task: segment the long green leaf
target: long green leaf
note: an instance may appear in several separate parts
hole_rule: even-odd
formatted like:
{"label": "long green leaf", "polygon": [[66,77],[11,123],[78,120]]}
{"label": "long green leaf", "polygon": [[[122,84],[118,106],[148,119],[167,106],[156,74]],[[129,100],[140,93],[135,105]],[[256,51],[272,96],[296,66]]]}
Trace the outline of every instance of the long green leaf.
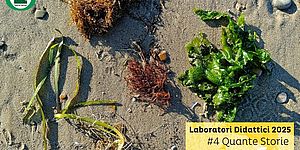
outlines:
{"label": "long green leaf", "polygon": [[49,53],[53,54],[54,52],[54,50],[57,45],[55,42],[59,38],[52,38],[48,44],[45,50],[41,56],[40,59],[35,78],[34,89],[37,94],[32,97],[37,97],[37,100],[40,112],[41,112],[42,124],[43,143],[44,150],[47,150],[47,123],[44,112],[43,108],[43,104],[41,99],[39,95],[40,95],[40,91],[42,88],[50,72],[51,66],[53,63],[53,58],[49,57]]}
{"label": "long green leaf", "polygon": [[70,108],[74,105],[75,105],[79,91],[81,75],[82,68],[82,64],[77,54],[74,49],[70,48],[69,48],[72,52],[75,57],[76,61],[77,74],[78,76],[76,82],[75,89],[73,93],[73,97],[71,99],[67,100],[66,104],[62,111],[62,115],[63,114],[69,111]]}
{"label": "long green leaf", "polygon": [[[40,78],[40,81],[36,81],[35,79],[34,89],[34,93],[29,102],[25,110],[25,112],[26,114],[29,110],[31,106],[32,108],[34,101],[34,100],[38,94],[38,93],[44,84],[46,79],[47,79],[47,74],[44,75],[44,76]],[[40,59],[40,63],[41,63],[41,61],[45,56],[48,51],[49,51],[53,52],[54,47],[58,44],[54,44],[55,38],[52,38],[48,44]],[[49,63],[50,65],[53,60],[53,59],[50,59],[50,57],[49,58],[48,56],[49,60]],[[36,70],[39,70],[39,66],[38,69]],[[40,66],[40,64],[38,65]],[[50,61],[51,60],[51,62]]]}
{"label": "long green leaf", "polygon": [[54,92],[56,96],[56,98],[57,108],[56,106],[57,111],[60,111],[60,107],[59,94],[59,82],[60,66],[60,58],[61,52],[63,45],[63,37],[62,40],[58,46],[58,48],[55,59],[54,66]]}
{"label": "long green leaf", "polygon": [[113,105],[117,104],[117,101],[115,100],[89,100],[91,101],[81,102],[77,103],[70,108],[74,108],[83,107],[89,106],[98,105]]}
{"label": "long green leaf", "polygon": [[57,48],[58,44],[55,44],[51,46],[49,50],[49,55],[48,53],[49,56],[48,57],[50,66],[52,66],[53,63],[55,58],[54,55],[57,51]]}
{"label": "long green leaf", "polygon": [[[54,61],[53,57],[55,52],[58,45],[59,44],[55,43],[60,38],[52,38],[49,43],[43,54],[41,56],[37,70],[35,80],[34,88],[35,90],[37,86],[37,83],[41,82],[41,78],[42,79],[42,82],[46,76],[46,78],[49,76],[52,65],[54,62]],[[37,97],[37,101],[40,109],[41,110],[42,126],[43,143],[44,150],[47,150],[47,144],[47,122],[43,108],[43,101],[40,96],[41,95],[43,95],[43,91],[42,94],[40,89],[39,91],[36,97]]]}
{"label": "long green leaf", "polygon": [[47,129],[48,127],[46,118],[44,112],[42,108],[43,107],[42,100],[38,97],[37,99],[39,106],[41,109],[42,126],[42,133],[44,150],[47,150]]}
{"label": "long green leaf", "polygon": [[30,100],[28,105],[27,106],[25,110],[25,113],[27,113],[33,104],[34,100],[38,94],[39,90],[41,89],[44,84],[46,79],[47,79],[47,76],[45,77],[44,78],[38,85],[35,90],[33,95]]}

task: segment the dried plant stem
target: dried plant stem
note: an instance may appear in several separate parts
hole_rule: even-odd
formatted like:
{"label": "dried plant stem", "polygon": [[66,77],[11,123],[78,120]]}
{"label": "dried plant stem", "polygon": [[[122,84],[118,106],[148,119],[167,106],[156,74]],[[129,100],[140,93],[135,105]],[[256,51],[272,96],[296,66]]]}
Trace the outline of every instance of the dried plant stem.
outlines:
{"label": "dried plant stem", "polygon": [[86,117],[82,117],[72,114],[55,114],[55,118],[59,120],[60,119],[71,119],[76,120],[81,122],[85,122],[94,125],[95,128],[113,136],[119,139],[113,143],[117,143],[118,145],[118,150],[121,150],[124,145],[125,141],[125,138],[121,132],[114,127],[107,124],[107,123],[100,121],[96,120]]}

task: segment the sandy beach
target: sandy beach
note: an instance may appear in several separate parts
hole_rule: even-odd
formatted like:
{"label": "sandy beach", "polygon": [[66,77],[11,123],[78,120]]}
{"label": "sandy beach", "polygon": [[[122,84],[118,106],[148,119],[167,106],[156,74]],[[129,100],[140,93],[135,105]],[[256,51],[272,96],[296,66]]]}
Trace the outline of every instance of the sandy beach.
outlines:
{"label": "sandy beach", "polygon": [[[68,38],[67,42],[73,46],[81,58],[83,66],[80,97],[85,100],[108,99],[115,99],[123,106],[119,106],[115,115],[110,107],[94,106],[79,109],[78,114],[114,123],[123,123],[128,129],[126,134],[133,144],[131,149],[152,150],[170,149],[175,144],[179,150],[185,149],[185,123],[192,121],[215,121],[200,116],[204,102],[195,95],[187,88],[181,85],[176,77],[190,67],[184,46],[200,32],[205,32],[207,36],[215,45],[220,46],[219,38],[221,33],[221,27],[212,27],[199,19],[193,12],[193,8],[199,8],[227,12],[229,8],[234,13],[238,13],[238,7],[243,6],[246,22],[252,30],[256,31],[261,37],[259,45],[270,52],[272,60],[268,65],[272,72],[270,75],[264,74],[257,79],[254,87],[243,100],[238,109],[236,121],[241,122],[295,122],[295,150],[300,150],[300,61],[300,0],[294,0],[292,6],[284,11],[273,8],[270,0],[234,0],[226,1],[216,0],[212,1],[208,0],[197,1],[193,0],[147,0],[134,4],[114,26],[108,33],[98,37],[93,37],[89,42],[78,31],[70,16],[70,9],[68,4],[58,0],[43,0],[36,3],[38,8],[45,7],[48,14],[44,19],[36,19],[32,10],[22,11],[14,11],[2,2],[0,4],[0,39],[4,40],[7,46],[4,50],[0,51],[0,132],[6,131],[11,133],[11,142],[7,141],[7,137],[0,133],[0,149],[7,150],[20,149],[24,143],[29,150],[35,150],[42,149],[43,145],[40,124],[36,129],[22,123],[23,115],[21,111],[23,101],[29,101],[33,93],[33,79],[40,57],[51,38],[57,34],[56,29],[60,30]],[[163,111],[157,106],[149,106],[145,107],[145,103],[133,102],[129,91],[124,80],[126,67],[123,63],[128,59],[132,41],[139,41],[144,49],[149,51],[155,44],[168,52],[170,60],[167,64],[172,72],[168,88],[172,96],[170,107],[165,115],[161,115]],[[69,150],[74,149],[95,149],[93,141],[82,133],[78,131],[66,121],[61,121],[49,123],[49,144],[51,149]],[[60,86],[69,96],[75,88],[76,73],[75,58],[66,53],[62,59],[63,81]],[[275,103],[276,95],[281,92],[286,92],[289,100],[286,104]],[[50,108],[55,107],[55,101],[48,100],[44,104]],[[199,102],[201,106],[194,111],[189,108],[195,102]],[[53,91],[43,95],[48,99],[54,99]],[[50,86],[50,82],[45,85]]]}

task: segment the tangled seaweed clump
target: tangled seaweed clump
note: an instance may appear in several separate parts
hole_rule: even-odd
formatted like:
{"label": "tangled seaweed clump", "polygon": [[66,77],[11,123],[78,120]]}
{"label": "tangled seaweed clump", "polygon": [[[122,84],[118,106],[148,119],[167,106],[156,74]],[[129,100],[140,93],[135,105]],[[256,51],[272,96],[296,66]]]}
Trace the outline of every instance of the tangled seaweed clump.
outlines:
{"label": "tangled seaweed clump", "polygon": [[137,60],[129,60],[127,68],[129,73],[128,74],[125,78],[127,82],[129,89],[135,94],[139,95],[139,100],[145,102],[147,102],[151,104],[154,104],[162,108],[167,108],[170,104],[171,97],[169,92],[165,89],[167,78],[168,80],[167,73],[167,68],[164,63],[157,59],[154,59],[154,57],[148,61],[146,59],[142,51],[138,50],[142,59],[142,62],[138,62]]}
{"label": "tangled seaweed clump", "polygon": [[73,21],[77,26],[78,30],[86,37],[84,38],[90,39],[92,35],[100,35],[107,32],[110,27],[112,27],[114,21],[121,17],[122,16],[122,12],[126,9],[133,0],[73,0],[69,1],[69,2],[71,6],[71,16]]}

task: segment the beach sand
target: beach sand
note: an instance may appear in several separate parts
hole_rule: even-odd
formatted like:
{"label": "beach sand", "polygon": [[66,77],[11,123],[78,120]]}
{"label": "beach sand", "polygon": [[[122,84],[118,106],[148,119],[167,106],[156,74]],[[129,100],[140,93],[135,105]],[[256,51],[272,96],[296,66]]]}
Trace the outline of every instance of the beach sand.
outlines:
{"label": "beach sand", "polygon": [[[0,40],[2,36],[7,45],[6,51],[0,53],[0,132],[4,130],[10,132],[12,136],[11,143],[7,142],[4,136],[0,134],[0,149],[18,149],[23,143],[30,149],[42,149],[41,126],[34,130],[29,126],[22,124],[21,102],[29,100],[33,93],[33,79],[39,59],[51,37],[57,35],[54,29],[58,29],[67,37],[70,44],[78,43],[75,49],[81,56],[83,63],[81,94],[81,100],[112,99],[118,100],[122,104],[117,111],[117,115],[113,115],[111,108],[99,106],[83,108],[77,112],[81,115],[116,123],[120,122],[126,125],[128,129],[127,135],[136,148],[143,149],[170,149],[174,144],[180,149],[185,149],[185,121],[212,121],[198,115],[202,112],[203,101],[196,96],[189,90],[177,81],[176,76],[190,67],[184,45],[200,32],[206,33],[209,40],[218,46],[220,33],[220,27],[212,27],[201,21],[193,13],[193,8],[199,8],[227,12],[229,8],[234,13],[238,12],[237,5],[243,5],[247,8],[244,11],[247,24],[261,36],[260,45],[269,51],[273,60],[269,65],[272,75],[263,75],[255,82],[255,86],[244,99],[238,110],[236,121],[295,121],[295,149],[300,150],[300,105],[299,101],[300,95],[300,24],[300,0],[295,0],[290,9],[283,11],[272,8],[271,1],[259,0],[217,1],[204,0],[200,1],[190,0],[176,0],[161,2],[157,0],[149,0],[134,5],[116,24],[108,33],[100,37],[95,37],[88,41],[81,36],[70,17],[68,4],[58,1],[45,1],[38,1],[38,7],[45,7],[48,13],[44,20],[36,20],[32,11],[15,11],[0,2]],[[124,62],[127,58],[127,54],[131,49],[130,45],[132,41],[140,41],[143,48],[148,51],[154,43],[169,52],[170,60],[168,65],[174,73],[170,76],[171,80],[168,87],[172,95],[172,103],[167,113],[161,116],[163,111],[156,106],[146,107],[144,103],[132,102],[130,92],[126,86]],[[57,123],[50,123],[49,143],[52,149],[93,149],[93,143],[91,139],[76,130],[65,121],[61,120]],[[70,96],[75,88],[76,70],[74,58],[64,54],[63,63],[63,73],[64,77],[61,87]],[[275,102],[276,97],[279,92],[286,92],[290,101],[286,104],[279,104]],[[49,100],[44,103],[49,108],[55,105],[53,92],[49,92],[44,96]],[[197,101],[202,105],[193,112],[188,108]],[[132,112],[127,111],[130,107]]]}

